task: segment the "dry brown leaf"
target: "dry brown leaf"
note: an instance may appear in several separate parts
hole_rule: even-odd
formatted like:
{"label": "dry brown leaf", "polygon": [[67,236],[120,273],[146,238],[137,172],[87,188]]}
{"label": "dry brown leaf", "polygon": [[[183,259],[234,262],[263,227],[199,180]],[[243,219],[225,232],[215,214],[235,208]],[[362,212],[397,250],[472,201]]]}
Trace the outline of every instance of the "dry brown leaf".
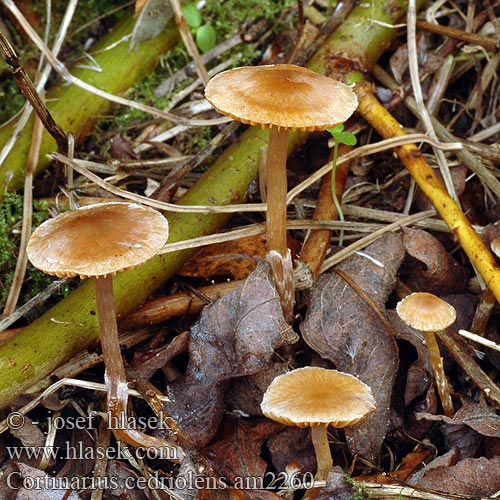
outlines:
{"label": "dry brown leaf", "polygon": [[241,286],[204,309],[198,321],[192,329],[189,350],[189,364],[185,375],[167,387],[167,394],[171,400],[167,405],[167,409],[191,439],[195,445],[202,446],[208,443],[215,434],[224,410],[223,400],[226,387],[231,379],[251,375],[271,367],[274,350],[281,345],[291,329],[284,319],[280,303],[270,276],[268,264],[263,260],[254,272]]}
{"label": "dry brown leaf", "polygon": [[261,458],[262,444],[269,433],[274,432],[281,426],[277,423],[267,419],[260,419],[244,420],[235,416],[230,416],[223,419],[220,433],[212,443],[203,450],[203,455],[210,460],[217,472],[231,483],[234,484],[237,478],[264,478],[267,466],[266,462]]}
{"label": "dry brown leaf", "polygon": [[440,242],[433,236],[425,231],[412,228],[403,228],[403,240],[407,253],[421,263],[414,268],[407,280],[407,285],[414,291],[424,291],[441,295],[463,290],[466,284],[467,278],[467,273],[464,267],[451,257]]}
{"label": "dry brown leaf", "polygon": [[302,429],[295,427],[285,427],[280,431],[270,436],[267,441],[267,447],[271,457],[271,461],[276,471],[283,472],[290,462],[295,461],[299,464],[302,473],[309,472],[315,472],[317,461],[312,444],[310,429]]}
{"label": "dry brown leaf", "polygon": [[256,267],[259,261],[263,259],[267,253],[267,249],[264,235],[258,235],[232,241],[215,244],[205,247],[194,257],[188,261],[178,273],[183,276],[198,277],[207,279],[213,276],[230,276],[234,279],[243,279],[250,275]]}
{"label": "dry brown leaf", "polygon": [[[391,394],[398,364],[398,355],[396,343],[387,325],[367,302],[343,279],[336,272],[322,275],[309,294],[307,315],[301,327],[304,339],[310,347],[323,357],[331,361],[338,370],[354,374],[371,387],[377,403],[377,411],[359,424],[345,431],[351,451],[372,460],[377,456],[388,426]],[[385,302],[392,291],[398,269],[404,256],[404,250],[401,236],[393,233],[389,233],[373,242],[364,252],[381,263],[382,267],[359,255],[353,255],[335,268],[348,276],[371,300],[381,314],[385,315]]]}
{"label": "dry brown leaf", "polygon": [[451,425],[465,425],[473,429],[480,434],[484,436],[500,438],[500,417],[494,410],[487,406],[481,405],[473,401],[467,400],[452,418],[441,415],[431,415],[423,413],[416,415],[420,418],[441,421]]}
{"label": "dry brown leaf", "polygon": [[238,378],[231,381],[225,395],[225,402],[228,409],[246,416],[262,416],[263,414],[260,405],[262,401],[264,393],[275,377],[286,373],[289,369],[288,365],[284,363],[276,363],[270,368],[262,371],[254,375]]}
{"label": "dry brown leaf", "polygon": [[[20,476],[16,476],[21,480],[20,488],[16,491],[17,494],[16,499],[31,500],[80,500],[80,496],[72,490],[68,495],[68,491],[53,481],[56,479],[41,470],[34,468],[22,463],[16,463]],[[29,488],[29,484],[36,484],[38,488]],[[60,482],[65,479],[59,478]]]}
{"label": "dry brown leaf", "polygon": [[469,458],[463,460],[456,463],[452,460],[447,463],[436,463],[438,459],[432,462],[410,480],[410,484],[421,487],[456,495],[470,495],[476,497],[486,497],[492,495],[500,490],[500,455],[489,459],[482,457],[477,459]]}

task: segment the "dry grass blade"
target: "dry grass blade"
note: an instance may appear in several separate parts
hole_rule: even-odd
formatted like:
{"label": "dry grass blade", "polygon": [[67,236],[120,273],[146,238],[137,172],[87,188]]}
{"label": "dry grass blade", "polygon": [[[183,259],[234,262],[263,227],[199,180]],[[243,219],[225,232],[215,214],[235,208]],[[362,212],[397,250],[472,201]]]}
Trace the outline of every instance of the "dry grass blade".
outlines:
{"label": "dry grass blade", "polygon": [[25,274],[27,262],[26,248],[31,232],[33,208],[32,204],[33,198],[33,179],[38,159],[42,135],[42,121],[36,117],[33,132],[33,138],[26,167],[23,204],[23,218],[21,234],[21,240],[19,246],[19,253],[13,280],[2,316],[4,318],[12,314],[16,307],[17,302],[19,298]]}

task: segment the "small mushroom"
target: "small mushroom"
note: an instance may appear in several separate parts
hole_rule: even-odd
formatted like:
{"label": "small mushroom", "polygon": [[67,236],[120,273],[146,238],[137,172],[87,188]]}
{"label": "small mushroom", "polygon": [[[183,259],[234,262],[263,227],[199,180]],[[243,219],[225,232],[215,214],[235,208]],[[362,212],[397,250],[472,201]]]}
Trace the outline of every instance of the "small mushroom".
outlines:
{"label": "small mushroom", "polygon": [[[265,174],[267,182],[266,196],[267,202],[267,213],[266,226],[268,249],[276,252],[284,259],[289,258],[286,239],[286,201],[287,189],[286,162],[288,150],[288,130],[324,130],[347,120],[355,110],[358,103],[356,95],[347,85],[299,66],[288,64],[264,66],[235,68],[218,74],[211,79],[205,89],[205,97],[219,112],[243,123],[270,129]],[[283,302],[284,293],[280,293]]]}
{"label": "small mushroom", "polygon": [[443,330],[449,327],[456,320],[456,312],[453,306],[433,294],[425,292],[414,292],[403,299],[396,305],[396,311],[400,318],[409,326],[423,333],[429,354],[430,361],[433,369],[437,387],[445,415],[451,417],[454,413],[454,409],[446,376],[444,372],[443,362],[436,339],[435,332]]}
{"label": "small mushroom", "polygon": [[168,235],[168,221],[156,210],[130,203],[113,202],[90,205],[64,213],[43,223],[34,231],[27,245],[28,258],[35,267],[48,274],[64,277],[94,278],[97,312],[100,330],[100,337],[105,369],[105,380],[107,388],[108,408],[114,422],[125,423],[115,430],[116,435],[125,442],[137,447],[155,447],[167,451],[166,442],[126,426],[128,393],[124,364],[121,356],[115,310],[112,276],[118,272],[142,264],[151,258],[166,242]]}
{"label": "small mushroom", "polygon": [[[296,426],[302,428],[311,427],[311,436],[317,459],[317,469],[315,480],[326,480],[333,466],[326,428],[330,425],[336,428],[342,428],[355,424],[372,413],[375,409],[375,402],[370,387],[352,375],[335,370],[316,367],[305,367],[297,369],[276,377],[269,386],[264,395],[261,408],[265,416],[283,424]],[[315,493],[311,491],[304,497],[310,500],[315,497]]]}

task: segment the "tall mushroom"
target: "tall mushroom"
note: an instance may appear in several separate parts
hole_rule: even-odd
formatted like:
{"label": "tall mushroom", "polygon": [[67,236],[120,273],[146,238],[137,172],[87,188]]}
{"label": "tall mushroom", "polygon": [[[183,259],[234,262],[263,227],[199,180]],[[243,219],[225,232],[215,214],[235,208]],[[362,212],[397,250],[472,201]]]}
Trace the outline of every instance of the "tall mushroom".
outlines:
{"label": "tall mushroom", "polygon": [[211,79],[205,89],[205,97],[219,112],[243,123],[269,128],[266,171],[267,187],[266,193],[267,207],[267,217],[266,221],[268,250],[277,252],[284,260],[288,258],[286,235],[286,201],[287,187],[286,166],[289,130],[324,130],[347,120],[357,108],[357,97],[347,85],[316,73],[299,66],[287,64],[275,65],[237,68],[220,73]]}
{"label": "tall mushroom", "polygon": [[[275,378],[265,392],[261,406],[264,415],[278,422],[303,428],[311,427],[311,436],[317,460],[316,480],[326,480],[333,465],[327,434],[327,426],[331,425],[336,428],[342,428],[355,424],[372,413],[375,409],[375,402],[370,387],[352,375],[335,370],[316,367],[306,367],[296,369]],[[310,500],[316,495],[312,492],[306,497]]]}
{"label": "tall mushroom", "polygon": [[127,426],[127,411],[128,391],[124,365],[120,350],[114,300],[112,276],[118,272],[142,264],[151,258],[166,242],[168,235],[168,221],[156,210],[130,203],[113,202],[92,205],[64,213],[43,223],[34,231],[27,245],[28,258],[35,267],[48,274],[64,277],[94,278],[97,312],[100,329],[100,337],[104,363],[109,412],[114,422],[120,423],[114,433],[125,442],[137,447],[155,447],[172,455],[172,447],[164,441]]}
{"label": "tall mushroom", "polygon": [[424,292],[414,292],[403,299],[396,305],[396,311],[400,318],[409,326],[423,333],[434,375],[439,396],[441,400],[444,412],[446,416],[453,416],[454,410],[448,383],[443,366],[443,362],[435,335],[435,331],[441,331],[452,325],[456,318],[456,311],[449,303],[430,293]]}

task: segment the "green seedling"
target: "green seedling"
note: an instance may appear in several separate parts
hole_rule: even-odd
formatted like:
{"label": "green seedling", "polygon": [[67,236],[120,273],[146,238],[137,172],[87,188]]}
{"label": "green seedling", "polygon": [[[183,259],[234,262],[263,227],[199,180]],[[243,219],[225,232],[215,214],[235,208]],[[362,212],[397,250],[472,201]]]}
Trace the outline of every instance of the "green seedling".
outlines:
{"label": "green seedling", "polygon": [[193,33],[198,47],[203,53],[208,51],[214,47],[216,43],[216,32],[212,25],[208,24],[202,24],[202,17],[200,12],[194,3],[182,4],[182,11],[187,24]]}
{"label": "green seedling", "polygon": [[[351,146],[355,145],[357,141],[356,137],[353,133],[345,131],[342,123],[326,130],[331,134],[335,141],[333,150],[332,169],[331,190],[334,203],[338,213],[339,221],[344,222],[344,216],[336,191],[336,174],[338,154],[338,148],[339,144],[343,144]],[[339,245],[342,246],[343,242],[343,230],[341,230],[339,237]]]}

